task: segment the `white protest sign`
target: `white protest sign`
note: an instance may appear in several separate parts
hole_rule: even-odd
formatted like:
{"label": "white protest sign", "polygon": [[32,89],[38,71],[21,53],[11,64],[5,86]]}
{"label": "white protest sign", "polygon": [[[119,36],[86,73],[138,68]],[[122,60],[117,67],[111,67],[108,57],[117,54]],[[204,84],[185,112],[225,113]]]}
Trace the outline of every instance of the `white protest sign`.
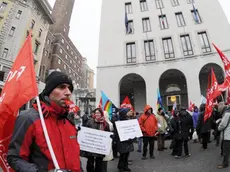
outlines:
{"label": "white protest sign", "polygon": [[143,136],[138,122],[137,119],[132,119],[134,120],[117,121],[115,122],[117,129],[119,135],[120,141],[124,141],[130,139],[141,137]]}
{"label": "white protest sign", "polygon": [[78,141],[80,145],[80,150],[86,151],[89,152],[96,153],[104,155],[109,155],[111,148],[112,143],[112,139],[109,137],[114,133],[103,131],[98,130],[85,127],[81,127],[81,129],[78,133]]}

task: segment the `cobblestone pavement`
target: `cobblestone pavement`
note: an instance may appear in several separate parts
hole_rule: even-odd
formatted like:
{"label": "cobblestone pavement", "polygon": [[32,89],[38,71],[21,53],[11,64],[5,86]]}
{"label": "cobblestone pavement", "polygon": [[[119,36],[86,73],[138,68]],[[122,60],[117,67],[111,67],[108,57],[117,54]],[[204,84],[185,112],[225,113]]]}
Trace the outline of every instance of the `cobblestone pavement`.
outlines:
{"label": "cobblestone pavement", "polygon": [[[141,153],[136,152],[137,148],[134,152],[132,152],[129,159],[133,160],[133,164],[128,167],[132,169],[132,172],[219,172],[217,171],[224,172],[230,172],[230,167],[226,169],[220,170],[215,167],[222,161],[222,157],[220,155],[220,147],[216,147],[214,141],[208,145],[208,149],[204,151],[201,148],[201,144],[197,143],[193,143],[190,140],[189,145],[191,156],[192,157],[186,158],[184,157],[180,159],[176,159],[172,156],[170,155],[171,151],[169,149],[165,151],[161,152],[159,152],[155,149],[155,159],[153,159],[141,160]],[[117,167],[118,159],[116,159],[108,163],[108,172],[118,172]],[[85,167],[86,161],[84,158],[82,161],[84,167]],[[169,145],[169,141],[167,141],[166,143],[167,147]],[[135,142],[135,148],[138,146]],[[156,147],[156,141],[155,143],[155,147]]]}

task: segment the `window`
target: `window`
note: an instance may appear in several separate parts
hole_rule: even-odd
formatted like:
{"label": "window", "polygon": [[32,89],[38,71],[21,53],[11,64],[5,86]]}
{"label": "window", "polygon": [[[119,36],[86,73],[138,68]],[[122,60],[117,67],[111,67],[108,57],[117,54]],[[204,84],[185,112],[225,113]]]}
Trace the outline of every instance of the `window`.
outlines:
{"label": "window", "polygon": [[143,32],[150,32],[151,31],[151,27],[149,18],[143,18],[142,21],[143,28]]}
{"label": "window", "polygon": [[155,53],[154,44],[153,40],[148,40],[144,41],[145,56],[145,60],[147,61],[151,61],[155,60]]}
{"label": "window", "polygon": [[177,23],[179,27],[187,25],[185,23],[185,22],[182,12],[177,12],[179,13],[175,13],[176,17]]}
{"label": "window", "polygon": [[193,18],[193,19],[196,24],[201,23],[202,23],[202,21],[199,13],[197,9],[194,11],[195,10],[191,10],[191,11]]}
{"label": "window", "polygon": [[128,23],[127,34],[135,33],[134,32],[134,27],[133,20],[129,20]]}
{"label": "window", "polygon": [[47,42],[48,46],[50,44],[50,40],[48,38]]}
{"label": "window", "polygon": [[173,46],[172,39],[171,37],[167,37],[169,38],[164,38],[162,39],[163,43],[164,55],[166,59],[173,58],[175,57]]}
{"label": "window", "polygon": [[27,0],[23,0],[23,3],[26,4],[27,2]]}
{"label": "window", "polygon": [[178,0],[171,0],[172,6],[178,6],[179,4]]}
{"label": "window", "polygon": [[39,29],[39,33],[38,36],[41,37],[42,33],[42,29]]}
{"label": "window", "polygon": [[15,27],[11,27],[11,29],[9,33],[10,36],[13,36],[16,28]]}
{"label": "window", "polygon": [[66,28],[64,28],[63,31],[66,32]]}
{"label": "window", "polygon": [[161,9],[165,7],[164,6],[162,0],[155,0],[156,6],[157,9]]}
{"label": "window", "polygon": [[127,2],[129,3],[125,3],[125,10],[127,14],[133,13],[132,12],[132,6],[131,2]]}
{"label": "window", "polygon": [[73,51],[71,51],[71,55],[73,55]]}
{"label": "window", "polygon": [[31,29],[33,29],[34,28],[35,22],[36,21],[32,20],[31,25]]}
{"label": "window", "polygon": [[9,49],[5,48],[4,49],[2,55],[3,58],[6,58],[8,54]]}
{"label": "window", "polygon": [[69,73],[71,73],[71,69],[69,69]]}
{"label": "window", "polygon": [[183,50],[184,57],[185,56],[193,55],[193,51],[191,42],[190,37],[188,34],[186,35],[184,35],[180,36],[182,46]]}
{"label": "window", "polygon": [[48,55],[48,51],[46,50],[44,55],[47,56]]}
{"label": "window", "polygon": [[64,45],[64,39],[63,39],[61,41]]}
{"label": "window", "polygon": [[40,43],[37,41],[35,41],[35,49],[34,53],[37,54],[38,52]]}
{"label": "window", "polygon": [[75,63],[74,68],[76,68],[76,64]]}
{"label": "window", "polygon": [[70,60],[70,64],[72,64],[72,60]]}
{"label": "window", "polygon": [[62,55],[63,50],[61,48],[60,47],[60,50],[59,50]]}
{"label": "window", "polygon": [[20,19],[22,12],[21,10],[18,10],[16,17],[18,19]]}
{"label": "window", "polygon": [[66,54],[65,56],[66,60],[68,57]]}
{"label": "window", "polygon": [[7,3],[6,2],[2,2],[0,6],[0,12],[4,12],[7,6]]}
{"label": "window", "polygon": [[135,42],[130,42],[132,43],[127,43],[126,46],[126,62],[129,63],[136,63],[136,49]]}
{"label": "window", "polygon": [[58,64],[61,64],[61,59],[58,59]]}
{"label": "window", "polygon": [[168,24],[167,20],[166,15],[161,15],[159,16],[160,28],[163,29],[167,29],[168,28]]}
{"label": "window", "polygon": [[140,0],[140,10],[143,11],[147,11],[148,9],[147,3],[146,0]]}
{"label": "window", "polygon": [[64,69],[66,69],[66,65],[64,63]]}
{"label": "window", "polygon": [[205,32],[199,32],[198,35],[200,41],[202,52],[205,53],[211,52],[211,49],[208,37],[207,38],[207,33]]}
{"label": "window", "polygon": [[67,44],[67,48],[69,51],[69,46]]}

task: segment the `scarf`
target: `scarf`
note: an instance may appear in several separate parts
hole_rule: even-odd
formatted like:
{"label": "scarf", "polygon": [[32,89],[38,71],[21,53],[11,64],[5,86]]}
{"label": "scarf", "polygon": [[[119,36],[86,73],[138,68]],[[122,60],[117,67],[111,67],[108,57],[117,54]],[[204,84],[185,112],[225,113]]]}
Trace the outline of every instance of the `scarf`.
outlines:
{"label": "scarf", "polygon": [[104,131],[106,126],[106,124],[104,116],[96,117],[96,115],[93,115],[93,117],[95,121],[95,122],[99,124],[99,130],[100,130]]}

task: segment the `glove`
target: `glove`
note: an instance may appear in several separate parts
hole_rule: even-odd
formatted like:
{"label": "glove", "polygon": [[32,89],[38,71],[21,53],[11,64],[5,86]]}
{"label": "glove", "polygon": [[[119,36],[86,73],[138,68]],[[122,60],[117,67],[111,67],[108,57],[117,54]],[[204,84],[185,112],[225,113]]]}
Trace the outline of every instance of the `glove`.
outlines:
{"label": "glove", "polygon": [[65,169],[55,169],[54,172],[73,172],[71,170]]}
{"label": "glove", "polygon": [[77,130],[80,131],[81,129],[80,125],[79,127],[78,125]]}
{"label": "glove", "polygon": [[110,136],[111,139],[114,139],[114,135],[112,133]]}

